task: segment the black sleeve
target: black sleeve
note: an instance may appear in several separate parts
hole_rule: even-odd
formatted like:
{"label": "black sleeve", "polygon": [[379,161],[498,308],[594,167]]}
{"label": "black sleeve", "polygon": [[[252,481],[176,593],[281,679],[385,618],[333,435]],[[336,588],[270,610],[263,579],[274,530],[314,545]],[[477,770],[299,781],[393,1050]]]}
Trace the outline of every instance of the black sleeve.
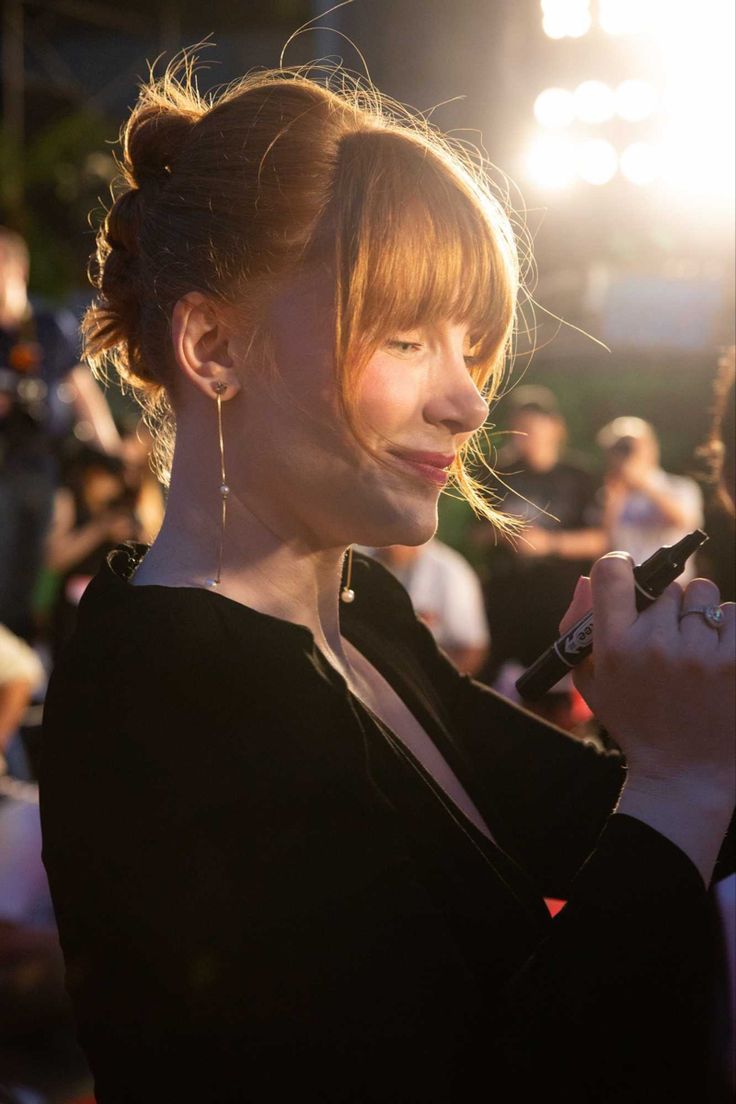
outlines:
{"label": "black sleeve", "polygon": [[618,753],[603,751],[590,744],[586,744],[500,697],[488,688],[462,676],[455,683],[454,709],[465,750],[481,777],[495,814],[500,845],[509,850],[538,880],[545,895],[566,899],[570,891],[570,882],[590,852],[617,803],[625,778],[624,758]]}
{"label": "black sleeve", "polygon": [[493,1046],[499,1057],[503,1085],[520,1093],[542,1091],[544,1084],[564,1082],[573,1088],[567,1100],[685,1102],[718,1098],[717,1057],[714,1062],[714,995],[718,966],[712,914],[699,873],[680,849],[636,818],[615,814],[608,821],[594,849],[571,885],[569,902],[553,922],[551,933],[505,990],[497,1011]]}

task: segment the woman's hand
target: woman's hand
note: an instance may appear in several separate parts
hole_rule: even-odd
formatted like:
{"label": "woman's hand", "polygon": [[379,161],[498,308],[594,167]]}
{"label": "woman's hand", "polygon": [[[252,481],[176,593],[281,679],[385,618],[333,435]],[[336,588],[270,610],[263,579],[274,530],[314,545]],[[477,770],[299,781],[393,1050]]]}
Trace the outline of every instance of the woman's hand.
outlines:
{"label": "woman's hand", "polygon": [[[576,669],[575,682],[592,710],[623,750],[628,762],[628,783],[618,811],[641,817],[678,843],[704,872],[713,862],[736,796],[736,760],[734,754],[734,655],[736,647],[736,620],[734,603],[723,604],[724,623],[714,629],[701,614],[686,612],[719,605],[719,593],[712,581],[694,579],[685,591],[675,582],[652,605],[641,613],[635,609],[633,566],[627,554],[612,553],[595,562],[590,579],[581,579],[561,626],[562,632],[592,606],[594,614],[594,646],[592,656]],[[706,820],[712,829],[709,847],[697,829],[697,819]]]}

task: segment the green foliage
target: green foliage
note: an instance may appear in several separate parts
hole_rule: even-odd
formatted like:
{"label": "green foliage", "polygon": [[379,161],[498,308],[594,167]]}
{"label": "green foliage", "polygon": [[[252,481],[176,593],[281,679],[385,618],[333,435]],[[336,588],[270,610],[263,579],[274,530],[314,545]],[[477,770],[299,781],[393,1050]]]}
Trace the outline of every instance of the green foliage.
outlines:
{"label": "green foliage", "polygon": [[[0,190],[0,219],[22,232],[28,241],[32,257],[31,292],[58,301],[87,287],[86,265],[94,244],[94,232],[89,221],[90,210],[102,210],[115,169],[109,143],[115,132],[115,124],[98,114],[80,108],[57,118],[35,134],[26,145],[21,161],[8,139],[0,130],[0,151],[4,168]],[[21,197],[16,196],[13,181],[22,180]]]}

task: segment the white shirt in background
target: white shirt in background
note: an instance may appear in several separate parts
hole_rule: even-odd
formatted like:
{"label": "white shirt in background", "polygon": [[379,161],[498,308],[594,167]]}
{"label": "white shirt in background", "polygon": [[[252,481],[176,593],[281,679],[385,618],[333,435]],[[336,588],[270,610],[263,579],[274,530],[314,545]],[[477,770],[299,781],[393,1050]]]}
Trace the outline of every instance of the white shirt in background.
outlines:
{"label": "white shirt in background", "polygon": [[445,649],[483,648],[489,646],[490,638],[480,583],[474,570],[460,553],[434,538],[421,547],[416,558],[399,568],[382,560],[381,549],[364,549],[382,562],[398,579],[408,592],[417,615],[427,624],[439,645]]}
{"label": "white shirt in background", "polygon": [[[703,525],[703,502],[701,490],[695,481],[688,477],[672,475],[658,468],[652,477],[652,484],[676,501],[688,516],[688,522],[684,527],[674,526],[664,520],[658,507],[645,493],[633,490],[629,492],[610,534],[612,548],[629,553],[637,565],[654,553],[659,547],[674,544],[689,532]],[[696,576],[696,567],[691,557],[678,581],[684,584]]]}

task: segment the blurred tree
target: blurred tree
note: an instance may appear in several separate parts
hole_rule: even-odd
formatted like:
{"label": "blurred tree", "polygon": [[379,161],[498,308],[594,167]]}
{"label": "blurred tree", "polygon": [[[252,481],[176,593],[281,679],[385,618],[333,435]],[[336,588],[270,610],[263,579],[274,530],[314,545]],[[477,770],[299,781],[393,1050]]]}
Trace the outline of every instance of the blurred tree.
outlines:
{"label": "blurred tree", "polygon": [[[212,57],[211,82],[226,82],[256,64],[273,64],[289,34],[313,15],[311,0],[249,0],[248,5],[234,5],[227,0],[212,0],[204,7],[196,0],[127,0],[126,5],[112,5],[103,0],[4,0],[0,6],[0,77],[2,84],[2,118],[0,122],[0,220],[25,234],[32,256],[31,291],[54,300],[85,294],[87,261],[93,247],[95,215],[107,205],[108,185],[114,169],[110,148],[140,80],[146,76],[147,61],[169,60],[183,47],[208,39],[218,50]],[[298,51],[288,60],[299,62]]]}
{"label": "blurred tree", "polygon": [[[93,112],[81,108],[56,119],[35,134],[26,144],[22,166],[15,165],[15,169],[22,174],[24,200],[21,212],[14,211],[4,187],[0,185],[1,219],[5,218],[25,235],[29,243],[32,259],[32,287],[35,293],[57,300],[83,284],[87,261],[93,245],[94,230],[89,224],[89,211],[103,208],[115,169],[109,142],[117,129],[115,123]],[[4,162],[13,152],[0,129],[0,148]]]}

